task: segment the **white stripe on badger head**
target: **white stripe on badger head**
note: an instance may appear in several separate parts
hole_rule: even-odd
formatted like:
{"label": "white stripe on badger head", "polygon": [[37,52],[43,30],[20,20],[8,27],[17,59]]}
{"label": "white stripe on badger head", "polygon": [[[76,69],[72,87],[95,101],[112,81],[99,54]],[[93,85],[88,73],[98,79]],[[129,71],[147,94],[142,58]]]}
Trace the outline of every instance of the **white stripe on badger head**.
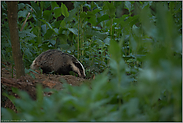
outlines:
{"label": "white stripe on badger head", "polygon": [[86,76],[85,74],[85,70],[82,64],[77,60],[78,62],[81,66],[83,70],[83,75]]}
{"label": "white stripe on badger head", "polygon": [[79,68],[77,68],[72,62],[71,64],[73,71],[77,72],[80,77],[81,77],[81,74]]}
{"label": "white stripe on badger head", "polygon": [[35,62],[36,58],[32,63],[30,67],[30,68],[34,70],[35,68],[36,70],[35,66]]}

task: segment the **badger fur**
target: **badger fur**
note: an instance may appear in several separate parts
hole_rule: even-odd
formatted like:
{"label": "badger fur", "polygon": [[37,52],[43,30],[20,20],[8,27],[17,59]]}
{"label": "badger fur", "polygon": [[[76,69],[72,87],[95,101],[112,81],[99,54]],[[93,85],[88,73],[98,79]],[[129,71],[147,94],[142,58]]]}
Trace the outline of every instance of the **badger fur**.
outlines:
{"label": "badger fur", "polygon": [[84,78],[86,76],[85,74],[85,70],[82,64],[73,56],[63,52],[59,50],[55,50],[51,49],[52,50],[48,50],[42,53],[36,58],[35,59],[32,63],[30,67],[30,68],[34,70],[40,68],[43,70],[43,73],[55,72],[53,73],[57,74],[69,75],[69,72],[72,71],[78,74],[79,76]]}

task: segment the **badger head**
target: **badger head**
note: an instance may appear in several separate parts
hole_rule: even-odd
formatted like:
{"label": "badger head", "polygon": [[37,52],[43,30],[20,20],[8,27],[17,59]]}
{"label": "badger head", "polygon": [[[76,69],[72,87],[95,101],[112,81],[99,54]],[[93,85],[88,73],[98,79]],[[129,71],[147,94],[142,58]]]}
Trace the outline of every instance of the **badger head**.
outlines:
{"label": "badger head", "polygon": [[71,67],[72,71],[76,72],[79,76],[80,77],[85,78],[86,77],[85,72],[85,70],[82,64],[77,60],[76,62],[71,62]]}
{"label": "badger head", "polygon": [[37,69],[36,62],[36,58],[32,63],[30,67],[30,68],[34,70]]}

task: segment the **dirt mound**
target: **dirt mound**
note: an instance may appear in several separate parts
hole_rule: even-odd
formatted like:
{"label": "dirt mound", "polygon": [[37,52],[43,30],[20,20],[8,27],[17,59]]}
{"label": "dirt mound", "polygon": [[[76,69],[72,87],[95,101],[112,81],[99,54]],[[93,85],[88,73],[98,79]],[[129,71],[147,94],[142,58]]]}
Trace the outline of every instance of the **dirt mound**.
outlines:
{"label": "dirt mound", "polygon": [[[72,86],[79,86],[83,83],[85,82],[90,83],[90,80],[85,79],[78,77],[70,75],[61,75],[45,74],[41,74],[41,72],[37,70],[35,71],[38,73],[30,72],[33,74],[27,74],[24,76],[20,77],[20,79],[16,79],[16,75],[11,73],[13,72],[11,71],[10,71],[11,66],[7,66],[6,68],[1,68],[1,82],[4,87],[8,88],[6,90],[17,98],[18,98],[18,96],[12,92],[11,87],[14,87],[25,91],[34,99],[36,99],[36,86],[38,83],[42,85],[44,89],[45,87],[58,90],[62,90],[63,89],[62,85],[64,84],[62,83],[67,83],[71,85]],[[7,107],[12,109],[15,111],[16,111],[14,106],[8,98],[3,104],[2,107]],[[13,79],[12,77],[13,75]]]}

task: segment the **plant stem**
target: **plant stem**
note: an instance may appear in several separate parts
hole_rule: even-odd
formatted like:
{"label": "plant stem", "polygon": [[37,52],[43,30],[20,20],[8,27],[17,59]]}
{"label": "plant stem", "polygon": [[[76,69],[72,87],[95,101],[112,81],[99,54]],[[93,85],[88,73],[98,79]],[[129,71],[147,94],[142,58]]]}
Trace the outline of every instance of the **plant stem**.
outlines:
{"label": "plant stem", "polygon": [[78,12],[78,47],[77,48],[78,52],[77,56],[78,54],[77,58],[79,59],[79,37],[80,39],[79,32],[79,10]]}

